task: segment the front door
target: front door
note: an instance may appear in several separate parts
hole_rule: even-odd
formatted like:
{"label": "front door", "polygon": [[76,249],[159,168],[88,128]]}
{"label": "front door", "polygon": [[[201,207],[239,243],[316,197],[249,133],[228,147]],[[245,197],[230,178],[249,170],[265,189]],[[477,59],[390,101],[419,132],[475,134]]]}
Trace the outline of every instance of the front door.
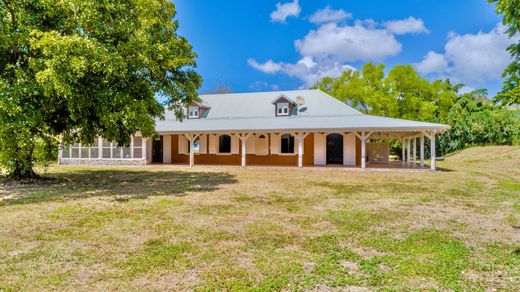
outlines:
{"label": "front door", "polygon": [[163,163],[163,136],[158,136],[160,137],[156,137],[153,139],[152,148],[152,162],[155,163]]}
{"label": "front door", "polygon": [[337,134],[329,134],[326,138],[327,145],[326,154],[326,158],[327,164],[343,164],[343,135]]}

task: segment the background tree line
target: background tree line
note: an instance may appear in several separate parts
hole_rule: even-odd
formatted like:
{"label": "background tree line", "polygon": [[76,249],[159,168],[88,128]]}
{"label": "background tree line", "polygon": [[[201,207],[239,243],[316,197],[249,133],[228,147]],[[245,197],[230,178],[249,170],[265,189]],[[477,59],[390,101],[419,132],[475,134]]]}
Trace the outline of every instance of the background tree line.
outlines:
{"label": "background tree line", "polygon": [[[346,70],[337,78],[325,77],[318,83],[320,89],[367,114],[445,124],[452,125],[451,129],[437,138],[437,154],[441,155],[473,145],[520,145],[520,110],[505,106],[501,103],[493,103],[487,96],[487,91],[483,89],[465,93],[460,92],[465,87],[461,84],[453,84],[448,80],[437,80],[431,82],[423,77],[410,65],[398,65],[394,67],[385,74],[385,65],[369,63],[364,65],[360,71]],[[400,143],[392,143],[392,149],[395,154],[400,155]]]}

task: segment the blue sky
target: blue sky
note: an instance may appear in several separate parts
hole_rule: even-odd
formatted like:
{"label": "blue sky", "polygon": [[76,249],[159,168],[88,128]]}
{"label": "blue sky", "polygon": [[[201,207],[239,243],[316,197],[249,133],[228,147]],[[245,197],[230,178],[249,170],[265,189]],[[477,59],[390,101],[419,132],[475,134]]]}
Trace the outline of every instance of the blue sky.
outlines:
{"label": "blue sky", "polygon": [[492,96],[501,86],[500,74],[511,57],[503,50],[510,42],[499,23],[501,19],[494,11],[494,7],[485,0],[402,0],[396,1],[356,0],[313,1],[309,0],[268,0],[230,1],[176,0],[177,18],[180,23],[179,34],[188,38],[198,56],[198,72],[205,78],[200,93],[214,90],[219,83],[231,87],[234,92],[277,90],[287,90],[307,87],[322,76],[339,74],[345,68],[359,68],[368,61],[387,64],[387,69],[397,64],[412,64],[425,76],[430,79],[449,77],[472,88],[488,88]]}

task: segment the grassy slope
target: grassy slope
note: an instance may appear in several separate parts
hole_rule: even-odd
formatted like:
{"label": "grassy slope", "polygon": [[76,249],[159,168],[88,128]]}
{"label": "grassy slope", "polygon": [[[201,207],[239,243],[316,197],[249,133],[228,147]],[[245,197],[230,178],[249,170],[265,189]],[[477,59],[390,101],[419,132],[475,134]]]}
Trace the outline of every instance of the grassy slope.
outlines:
{"label": "grassy slope", "polygon": [[170,167],[137,169],[95,168],[52,168],[48,174],[58,180],[32,185],[5,185],[0,187],[0,290],[5,289],[236,289],[255,288],[259,290],[341,287],[445,289],[484,289],[492,287],[514,290],[520,281],[520,147],[486,147],[469,149],[446,158],[439,166],[453,171],[436,173],[396,173],[254,168],[174,169]]}

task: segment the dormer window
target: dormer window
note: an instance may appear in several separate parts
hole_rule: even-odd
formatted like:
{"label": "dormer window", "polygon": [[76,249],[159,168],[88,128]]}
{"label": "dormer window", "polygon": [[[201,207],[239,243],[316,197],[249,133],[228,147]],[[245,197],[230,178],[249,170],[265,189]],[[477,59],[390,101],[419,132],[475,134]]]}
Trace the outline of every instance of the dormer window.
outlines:
{"label": "dormer window", "polygon": [[281,102],[276,104],[277,108],[277,115],[280,116],[284,116],[289,115],[289,103],[287,102]]}
{"label": "dormer window", "polygon": [[190,106],[188,112],[188,118],[192,119],[196,119],[199,118],[200,114],[200,110],[199,106]]}

